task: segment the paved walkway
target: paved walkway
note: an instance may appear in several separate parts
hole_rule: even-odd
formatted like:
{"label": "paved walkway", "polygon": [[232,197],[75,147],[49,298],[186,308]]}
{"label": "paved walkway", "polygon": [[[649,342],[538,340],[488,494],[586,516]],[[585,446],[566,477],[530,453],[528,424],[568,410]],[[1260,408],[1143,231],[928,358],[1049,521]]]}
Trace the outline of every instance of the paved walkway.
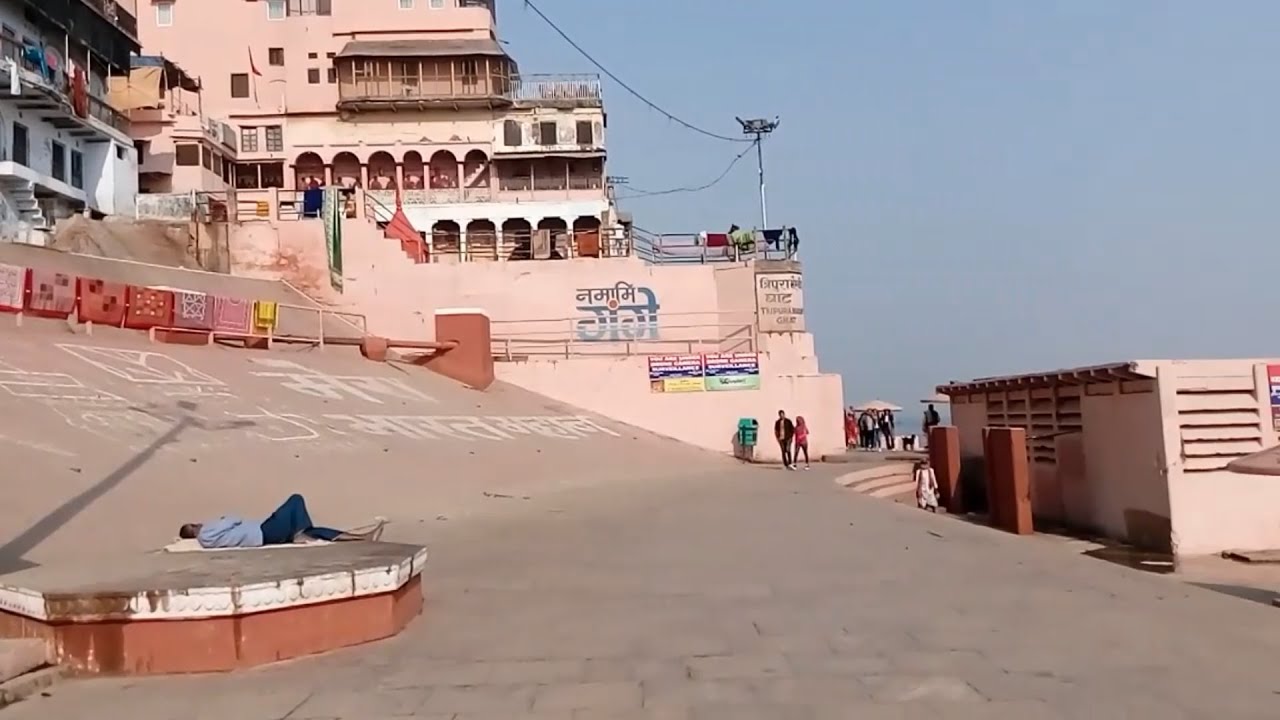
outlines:
{"label": "paved walkway", "polygon": [[319,658],[228,676],[79,681],[0,712],[5,720],[84,717],[139,720],[382,720],[399,717],[463,720],[727,719],[916,718],[1160,718],[1274,718],[1280,715],[1280,610],[1072,554],[1056,544],[1021,539],[844,491],[831,482],[839,467],[799,473],[718,466],[676,477],[568,488],[506,503],[502,512],[445,523],[402,526],[392,539],[431,542],[427,611],[400,638]]}

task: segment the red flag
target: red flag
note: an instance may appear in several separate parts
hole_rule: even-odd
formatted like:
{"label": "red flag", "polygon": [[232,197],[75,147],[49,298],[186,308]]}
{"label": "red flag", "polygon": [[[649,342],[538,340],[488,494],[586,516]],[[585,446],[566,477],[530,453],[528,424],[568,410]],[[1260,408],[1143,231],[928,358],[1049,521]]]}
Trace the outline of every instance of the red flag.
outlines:
{"label": "red flag", "polygon": [[262,74],[257,68],[254,62],[251,48],[248,49],[249,54],[249,58],[251,73],[255,76],[262,76]]}

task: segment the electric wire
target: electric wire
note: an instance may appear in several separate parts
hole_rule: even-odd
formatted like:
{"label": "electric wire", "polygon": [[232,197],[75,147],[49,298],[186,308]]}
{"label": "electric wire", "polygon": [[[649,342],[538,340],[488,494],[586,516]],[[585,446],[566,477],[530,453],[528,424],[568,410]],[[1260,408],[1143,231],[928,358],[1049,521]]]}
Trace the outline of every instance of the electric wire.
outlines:
{"label": "electric wire", "polygon": [[617,199],[631,199],[652,197],[682,193],[695,193],[707,190],[717,185],[726,178],[742,158],[754,149],[757,140],[753,140],[751,145],[735,156],[722,173],[713,180],[705,184],[693,187],[682,187],[656,191],[647,191],[638,188],[633,192],[622,195],[617,195]]}
{"label": "electric wire", "polygon": [[541,10],[532,0],[524,0],[524,5],[538,16],[557,34],[600,71],[633,96],[650,108],[668,119],[690,130],[708,137],[727,142],[742,143],[753,143],[754,139],[722,135],[702,128],[678,117],[659,106],[617,76],[576,42]]}

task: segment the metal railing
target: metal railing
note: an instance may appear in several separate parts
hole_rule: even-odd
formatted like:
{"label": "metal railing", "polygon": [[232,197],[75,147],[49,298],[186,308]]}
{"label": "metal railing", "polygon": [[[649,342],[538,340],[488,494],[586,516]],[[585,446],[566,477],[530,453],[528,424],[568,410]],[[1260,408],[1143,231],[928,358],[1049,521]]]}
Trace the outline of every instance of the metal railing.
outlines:
{"label": "metal railing", "polygon": [[[13,61],[21,69],[38,77],[39,81],[35,86],[42,87],[42,91],[55,93],[60,101],[66,105],[66,110],[69,115],[75,115],[71,94],[71,78],[63,70],[50,68],[45,64],[28,57],[23,44],[11,38],[0,36],[0,57]],[[106,100],[87,92],[88,102],[88,114],[113,128],[122,132],[127,132],[129,125],[128,118],[110,105]]]}
{"label": "metal railing", "polygon": [[751,312],[725,313],[665,313],[642,325],[619,325],[618,339],[587,339],[584,324],[592,325],[597,318],[585,316],[549,320],[495,321],[491,322],[491,340],[494,357],[506,361],[534,358],[557,358],[707,353],[712,352],[758,352],[758,328]]}
{"label": "metal railing", "polygon": [[508,98],[517,102],[565,102],[599,104],[602,100],[602,85],[599,75],[593,74],[532,74],[513,77]]}
{"label": "metal railing", "polygon": [[267,328],[251,328],[245,332],[240,332],[172,327],[153,327],[149,329],[149,336],[152,342],[158,342],[158,332],[183,333],[207,336],[207,342],[211,345],[221,340],[238,340],[255,339],[265,341],[268,347],[276,343],[313,345],[322,348],[327,345],[358,345],[367,334],[367,318],[363,314],[278,302],[276,324]]}
{"label": "metal railing", "polygon": [[795,260],[795,254],[786,248],[770,246],[758,231],[750,248],[742,249],[732,244],[708,246],[705,234],[689,233],[666,234],[649,232],[640,228],[633,228],[631,241],[635,256],[651,264],[702,264],[722,262],[742,262],[754,260]]}

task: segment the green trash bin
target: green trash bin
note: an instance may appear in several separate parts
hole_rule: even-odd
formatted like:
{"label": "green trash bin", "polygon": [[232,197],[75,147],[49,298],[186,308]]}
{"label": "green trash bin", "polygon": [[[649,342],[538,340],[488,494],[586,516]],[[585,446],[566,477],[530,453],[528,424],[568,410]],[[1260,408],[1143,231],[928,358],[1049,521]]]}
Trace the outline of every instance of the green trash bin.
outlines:
{"label": "green trash bin", "polygon": [[758,421],[753,418],[740,418],[738,422],[738,438],[740,447],[744,449],[751,449],[757,444],[758,438],[759,425]]}

